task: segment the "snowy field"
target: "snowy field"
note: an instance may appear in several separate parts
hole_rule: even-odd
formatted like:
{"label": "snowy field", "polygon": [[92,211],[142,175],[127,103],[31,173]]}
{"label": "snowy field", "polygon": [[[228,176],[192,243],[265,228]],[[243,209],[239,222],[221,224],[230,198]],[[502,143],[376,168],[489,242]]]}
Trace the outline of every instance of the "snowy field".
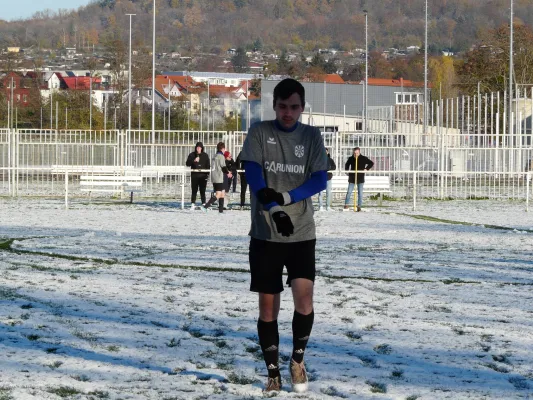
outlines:
{"label": "snowy field", "polygon": [[[224,214],[181,211],[175,203],[146,201],[131,205],[118,202],[90,203],[74,200],[67,212],[60,200],[0,199],[0,399],[260,399],[266,373],[256,338],[256,295],[248,291],[247,255],[249,211],[229,211]],[[476,201],[422,202],[414,213],[408,203],[387,202],[383,208],[370,207],[361,213],[343,212],[316,213],[318,273],[315,300],[315,324],[306,359],[311,378],[309,394],[291,394],[287,366],[291,350],[292,301],[288,289],[283,293],[280,329],[284,390],[277,398],[336,399],[533,399],[533,216],[524,211],[524,203]]]}

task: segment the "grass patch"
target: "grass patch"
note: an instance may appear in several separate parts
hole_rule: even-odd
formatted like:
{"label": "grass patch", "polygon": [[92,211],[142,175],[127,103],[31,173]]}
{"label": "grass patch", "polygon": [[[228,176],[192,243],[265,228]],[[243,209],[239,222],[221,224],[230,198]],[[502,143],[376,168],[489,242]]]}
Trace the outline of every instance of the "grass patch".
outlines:
{"label": "grass patch", "polygon": [[497,362],[504,363],[510,365],[512,364],[506,355],[492,355],[492,359]]}
{"label": "grass patch", "polygon": [[107,399],[109,398],[109,394],[110,393],[99,390],[95,390],[97,391],[91,391],[87,393],[88,399]]}
{"label": "grass patch", "polygon": [[345,394],[339,391],[339,390],[332,386],[328,386],[330,387],[320,389],[321,393],[322,393],[329,396],[343,398],[347,398],[349,397]]}
{"label": "grass patch", "polygon": [[72,375],[71,378],[77,381],[84,382],[89,382],[90,380],[90,379],[87,375],[81,374],[83,375]]}
{"label": "grass patch", "polygon": [[257,379],[248,377],[244,375],[239,375],[233,372],[228,375],[228,380],[230,383],[242,385],[248,385],[256,383],[260,382]]}
{"label": "grass patch", "polygon": [[447,313],[451,313],[452,311],[450,308],[443,306],[430,305],[426,307],[426,312],[434,311],[437,312]]}
{"label": "grass patch", "polygon": [[174,338],[172,338],[169,343],[166,344],[167,347],[179,347],[180,345],[181,340],[177,340]]}
{"label": "grass patch", "polygon": [[120,348],[119,346],[115,345],[108,345],[106,349],[110,352],[119,352]]}
{"label": "grass patch", "polygon": [[358,356],[358,357],[361,361],[363,365],[363,366],[373,368],[379,368],[374,358],[367,356]]}
{"label": "grass patch", "polygon": [[498,364],[492,363],[488,363],[484,365],[487,367],[497,372],[504,373],[509,373],[509,369],[505,367],[497,365]]}
{"label": "grass patch", "polygon": [[463,335],[467,332],[462,329],[463,328],[457,327],[452,327],[452,331],[458,335]]}
{"label": "grass patch", "polygon": [[41,336],[33,334],[29,334],[31,335],[27,335],[26,338],[30,341],[37,341]]}
{"label": "grass patch", "polygon": [[60,367],[62,364],[63,366],[63,362],[59,361],[55,361],[52,363],[47,365],[48,367],[52,369],[56,369]]}
{"label": "grass patch", "polygon": [[407,397],[406,396],[405,400],[416,400],[420,397],[417,395],[411,395]]}
{"label": "grass patch", "polygon": [[345,334],[349,339],[356,341],[354,340],[362,340],[362,336],[356,332],[350,331]]}
{"label": "grass patch", "polygon": [[404,371],[400,369],[396,368],[391,372],[391,378],[394,379],[399,379],[403,378],[404,374]]}
{"label": "grass patch", "polygon": [[14,400],[14,398],[11,394],[12,389],[3,387],[0,387],[0,400]]}
{"label": "grass patch", "polygon": [[386,344],[381,344],[376,346],[372,349],[377,353],[379,354],[386,355],[391,354],[392,350],[392,348],[390,345]]}
{"label": "grass patch", "polygon": [[48,387],[47,392],[54,394],[60,397],[65,398],[77,395],[83,393],[83,392],[75,388],[66,386],[59,386],[61,387],[53,388],[49,388]]}
{"label": "grass patch", "polygon": [[29,304],[25,304],[20,307],[22,309],[29,309],[33,308],[32,304],[28,303]]}
{"label": "grass patch", "polygon": [[387,391],[386,385],[383,383],[378,382],[374,381],[367,380],[365,383],[370,386],[370,391],[373,393],[386,393]]}

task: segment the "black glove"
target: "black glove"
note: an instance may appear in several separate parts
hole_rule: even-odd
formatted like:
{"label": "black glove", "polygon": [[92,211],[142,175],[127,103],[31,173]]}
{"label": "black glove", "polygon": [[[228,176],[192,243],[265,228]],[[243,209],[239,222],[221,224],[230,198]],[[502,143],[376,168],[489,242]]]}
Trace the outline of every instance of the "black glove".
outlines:
{"label": "black glove", "polygon": [[257,192],[257,198],[259,202],[265,205],[270,203],[275,202],[279,205],[284,205],[284,199],[282,193],[280,193],[271,188],[265,187]]}
{"label": "black glove", "polygon": [[282,236],[288,237],[294,233],[294,227],[292,222],[288,214],[283,211],[277,211],[272,214],[272,218],[277,228],[277,232],[282,234]]}

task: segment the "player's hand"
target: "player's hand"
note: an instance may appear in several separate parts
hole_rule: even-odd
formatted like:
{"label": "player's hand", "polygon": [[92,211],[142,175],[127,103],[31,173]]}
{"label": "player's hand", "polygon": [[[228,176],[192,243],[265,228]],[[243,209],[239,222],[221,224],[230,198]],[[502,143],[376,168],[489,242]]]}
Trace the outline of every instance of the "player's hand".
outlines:
{"label": "player's hand", "polygon": [[275,202],[279,205],[284,205],[284,198],[282,194],[278,192],[273,189],[267,187],[262,189],[257,192],[257,198],[259,202],[265,205],[270,203]]}
{"label": "player's hand", "polygon": [[227,175],[228,178],[232,178],[233,176],[231,172],[230,171]]}
{"label": "player's hand", "polygon": [[294,233],[294,227],[292,222],[288,214],[283,211],[277,211],[272,214],[272,218],[276,226],[277,232],[283,236],[288,237]]}

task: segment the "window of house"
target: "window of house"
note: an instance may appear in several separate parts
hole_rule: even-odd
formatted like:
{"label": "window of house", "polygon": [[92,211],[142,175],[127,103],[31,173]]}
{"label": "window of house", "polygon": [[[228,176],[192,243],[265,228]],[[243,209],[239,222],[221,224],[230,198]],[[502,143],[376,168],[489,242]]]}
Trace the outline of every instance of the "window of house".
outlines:
{"label": "window of house", "polygon": [[27,96],[25,93],[23,96],[23,102],[26,103],[27,103],[28,99],[27,100]]}
{"label": "window of house", "polygon": [[423,96],[421,93],[395,93],[396,95],[396,104],[419,104],[422,102]]}
{"label": "window of house", "polygon": [[17,94],[16,97],[16,101],[19,102],[20,102],[20,94]]}

